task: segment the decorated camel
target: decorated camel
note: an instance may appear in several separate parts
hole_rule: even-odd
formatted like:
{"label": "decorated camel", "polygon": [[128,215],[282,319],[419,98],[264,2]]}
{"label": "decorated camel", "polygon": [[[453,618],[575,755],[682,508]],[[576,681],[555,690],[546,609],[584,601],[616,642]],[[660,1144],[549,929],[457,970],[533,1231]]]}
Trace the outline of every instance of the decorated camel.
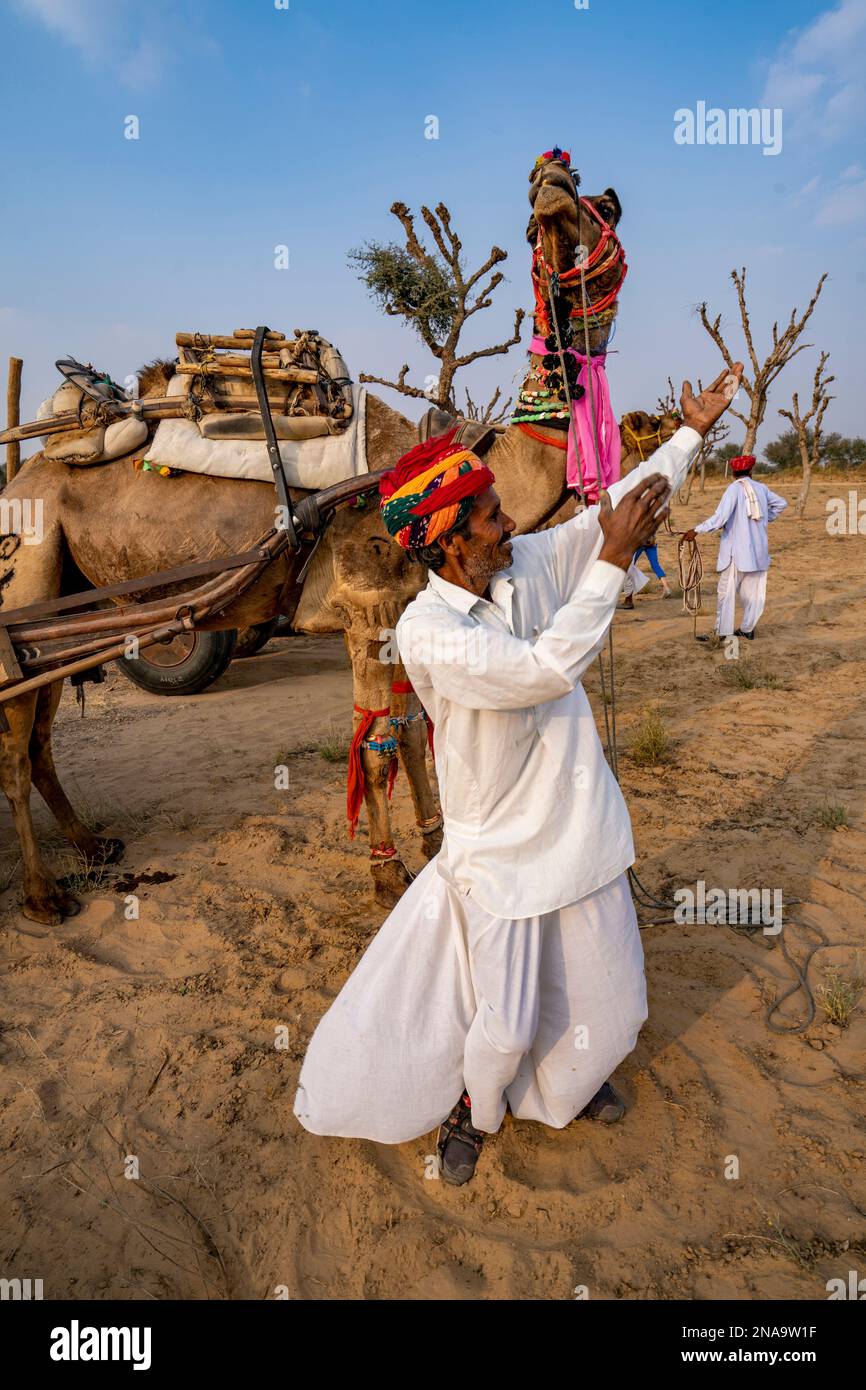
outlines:
{"label": "decorated camel", "polygon": [[625,476],[654,452],[682,426],[682,418],[676,411],[667,411],[651,414],[644,411],[628,412],[620,418],[621,448],[621,476]]}
{"label": "decorated camel", "polygon": [[[426,576],[389,537],[374,503],[339,509],[313,559],[298,598],[284,559],[275,560],[247,592],[202,625],[204,630],[248,627],[285,612],[303,633],[344,632],[352,667],[357,756],[368,820],[372,873],[377,901],[390,907],[412,878],[396,853],[389,816],[389,783],[399,757],[408,780],[425,855],[432,856],[441,844],[441,823],[426,768],[427,733],[423,713],[388,640],[403,609],[425,583]],[[40,545],[25,545],[17,534],[0,539],[0,598],[4,609],[16,609],[91,585],[97,587],[243,549],[273,525],[275,496],[271,485],[184,472],[168,480],[134,468],[132,454],[99,468],[75,468],[36,454],[2,494],[44,503],[44,537]],[[531,216],[526,235],[533,249],[537,336],[554,328],[553,314],[564,338],[571,322],[575,345],[600,355],[606,346],[626,265],[614,229],[622,211],[613,189],[592,198],[580,198],[566,157],[557,151],[537,162],[530,175]],[[0,733],[0,785],[9,801],[21,848],[24,915],[50,925],[80,910],[76,901],[48,872],[37,841],[30,810],[31,785],[40,792],[67,839],[91,862],[113,862],[123,853],[122,842],[97,835],[80,820],[61,786],[51,752],[51,730],[63,684],[57,681],[3,703],[8,728]],[[524,533],[544,526],[570,496],[566,480],[566,412],[550,408],[569,394],[548,348],[531,354],[521,402],[529,416],[497,435],[486,456],[504,507]],[[367,396],[366,451],[371,471],[392,466],[418,439],[411,422],[375,397]],[[141,391],[144,397],[162,394],[172,368],[159,364],[142,374]],[[584,246],[592,263],[587,275],[574,275],[577,246]]]}

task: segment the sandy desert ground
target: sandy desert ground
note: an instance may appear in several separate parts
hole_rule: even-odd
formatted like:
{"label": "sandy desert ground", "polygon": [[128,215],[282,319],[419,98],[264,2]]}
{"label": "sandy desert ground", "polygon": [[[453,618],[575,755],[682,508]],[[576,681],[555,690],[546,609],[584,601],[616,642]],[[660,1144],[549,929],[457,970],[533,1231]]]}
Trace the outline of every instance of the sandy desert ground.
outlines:
{"label": "sandy desert ground", "polygon": [[[817,993],[828,965],[866,976],[866,537],[827,535],[824,502],[857,482],[821,479],[802,525],[788,512],[775,527],[768,607],[759,636],[735,664],[695,643],[677,597],[663,602],[654,584],[616,622],[620,747],[655,701],[673,740],[670,761],[653,769],[621,756],[621,777],[634,824],[640,878],[657,893],[684,885],[781,887],[789,905],[782,938],[714,926],[650,925],[657,913],[642,911],[651,1013],[634,1052],[615,1077],[631,1108],[619,1126],[577,1122],[558,1132],[510,1119],[486,1145],[474,1182],[459,1190],[425,1177],[435,1134],[395,1148],[308,1136],[291,1114],[297,1074],[309,1034],[383,920],[369,893],[365,834],[350,844],[345,833],[344,768],[315,751],[332,729],[350,728],[350,675],[340,638],[274,641],[259,658],[236,663],[210,692],[180,701],[147,697],[112,670],[104,687],[89,687],[85,718],[66,691],[55,736],[58,767],[76,797],[128,846],[125,859],[85,896],[82,914],[53,930],[22,919],[9,809],[0,814],[0,897],[1,1275],[43,1278],[45,1298],[272,1298],[280,1287],[293,1299],[572,1299],[582,1285],[593,1299],[825,1299],[827,1279],[866,1273],[866,1002],[839,1029],[822,1012],[800,1033],[771,1031],[766,1011],[797,980],[791,964],[824,938],[834,946],[813,956],[808,979]],[[412,868],[422,865],[403,776],[394,793],[399,844]],[[680,529],[710,514],[720,486],[674,511]],[[772,1019],[789,1030],[807,1018],[805,994],[794,991]],[[705,630],[711,625],[716,539],[705,543]],[[39,827],[58,862],[65,855],[39,802]],[[847,827],[823,826],[821,808],[847,806]],[[276,763],[290,767],[289,790],[274,790]],[[127,893],[140,897],[140,919],[124,918]],[[661,540],[662,559],[675,574],[673,543]],[[124,1178],[127,1155],[139,1160],[139,1180]],[[289,1049],[274,1048],[277,1026],[288,1028]],[[739,1157],[739,1178],[724,1177],[729,1155]]]}

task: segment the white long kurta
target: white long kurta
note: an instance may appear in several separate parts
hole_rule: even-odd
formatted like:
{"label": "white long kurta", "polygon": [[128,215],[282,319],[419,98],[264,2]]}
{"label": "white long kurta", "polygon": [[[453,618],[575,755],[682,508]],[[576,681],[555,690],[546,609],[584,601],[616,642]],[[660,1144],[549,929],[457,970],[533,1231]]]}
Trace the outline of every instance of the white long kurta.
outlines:
{"label": "white long kurta", "polygon": [[[580,677],[602,646],[622,588],[623,571],[596,558],[603,540],[595,507],[554,530],[514,539],[512,567],[492,579],[487,601],[434,575],[398,624],[398,643],[411,681],[435,723],[435,753],[445,828],[443,848],[406,891],[313,1034],[301,1071],[293,1112],[310,1132],[398,1143],[423,1135],[444,1119],[466,1085],[476,1127],[496,1131],[509,1104],[515,1116],[561,1127],[570,1122],[632,1048],[647,1013],[642,948],[625,872],[634,857],[628,811],[603,754]],[[608,491],[614,505],[647,474],[661,472],[678,488],[701,441],[695,430],[682,429],[636,471]]]}
{"label": "white long kurta", "polygon": [[499,1128],[508,1102],[515,1117],[562,1128],[574,1118],[632,1049],[647,1014],[642,946],[625,874],[575,905],[539,917],[508,922],[493,918],[437,874],[435,859],[417,876],[373,940],[314,1033],[304,1061],[294,1105],[295,1115],[309,1132],[396,1144],[427,1134],[446,1117],[466,1085],[472,1100],[473,1125],[489,1133]]}
{"label": "white long kurta", "polygon": [[773,492],[758,479],[750,479],[760,511],[760,519],[754,521],[749,517],[747,496],[743,480],[735,478],[728,486],[712,516],[695,527],[696,534],[705,534],[719,529],[723,531],[717,562],[717,571],[722,572],[733,562],[741,575],[769,570],[771,564],[768,541],[768,525],[777,518],[788,505],[786,500]]}
{"label": "white long kurta", "polygon": [[743,604],[742,632],[749,633],[753,631],[762,615],[766,601],[767,573],[771,562],[768,541],[768,527],[789,504],[757,479],[749,479],[760,514],[757,519],[750,518],[746,488],[744,479],[734,479],[728,486],[712,516],[694,528],[697,535],[723,529],[717,562],[718,582],[715,630],[722,637],[733,635],[736,624],[735,609],[738,596]]}

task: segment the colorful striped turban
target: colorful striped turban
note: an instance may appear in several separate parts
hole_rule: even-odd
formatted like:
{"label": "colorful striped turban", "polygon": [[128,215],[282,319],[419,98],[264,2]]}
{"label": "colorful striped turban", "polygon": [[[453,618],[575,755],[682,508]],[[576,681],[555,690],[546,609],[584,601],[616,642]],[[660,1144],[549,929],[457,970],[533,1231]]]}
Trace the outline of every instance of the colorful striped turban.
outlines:
{"label": "colorful striped turban", "polygon": [[494,476],[478,456],[454,443],[456,425],[448,434],[433,438],[409,451],[380,481],[381,511],[388,531],[404,549],[414,550],[432,543],[444,533],[462,522],[470,512],[475,498],[493,484]]}

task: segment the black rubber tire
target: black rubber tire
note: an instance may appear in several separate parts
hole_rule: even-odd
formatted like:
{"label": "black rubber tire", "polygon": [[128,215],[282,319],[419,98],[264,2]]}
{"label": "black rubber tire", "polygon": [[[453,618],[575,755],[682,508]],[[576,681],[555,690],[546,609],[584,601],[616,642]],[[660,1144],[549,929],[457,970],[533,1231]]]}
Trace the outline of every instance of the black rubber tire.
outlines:
{"label": "black rubber tire", "polygon": [[255,656],[267,643],[274,633],[279,619],[275,617],[269,621],[248,627],[239,631],[233,657],[234,660]]}
{"label": "black rubber tire", "polygon": [[237,636],[237,630],[192,633],[194,640],[190,654],[171,666],[160,666],[147,659],[147,650],[138,658],[120,658],[114,664],[130,681],[152,694],[166,696],[191,695],[205,690],[224,673],[233,658]]}

